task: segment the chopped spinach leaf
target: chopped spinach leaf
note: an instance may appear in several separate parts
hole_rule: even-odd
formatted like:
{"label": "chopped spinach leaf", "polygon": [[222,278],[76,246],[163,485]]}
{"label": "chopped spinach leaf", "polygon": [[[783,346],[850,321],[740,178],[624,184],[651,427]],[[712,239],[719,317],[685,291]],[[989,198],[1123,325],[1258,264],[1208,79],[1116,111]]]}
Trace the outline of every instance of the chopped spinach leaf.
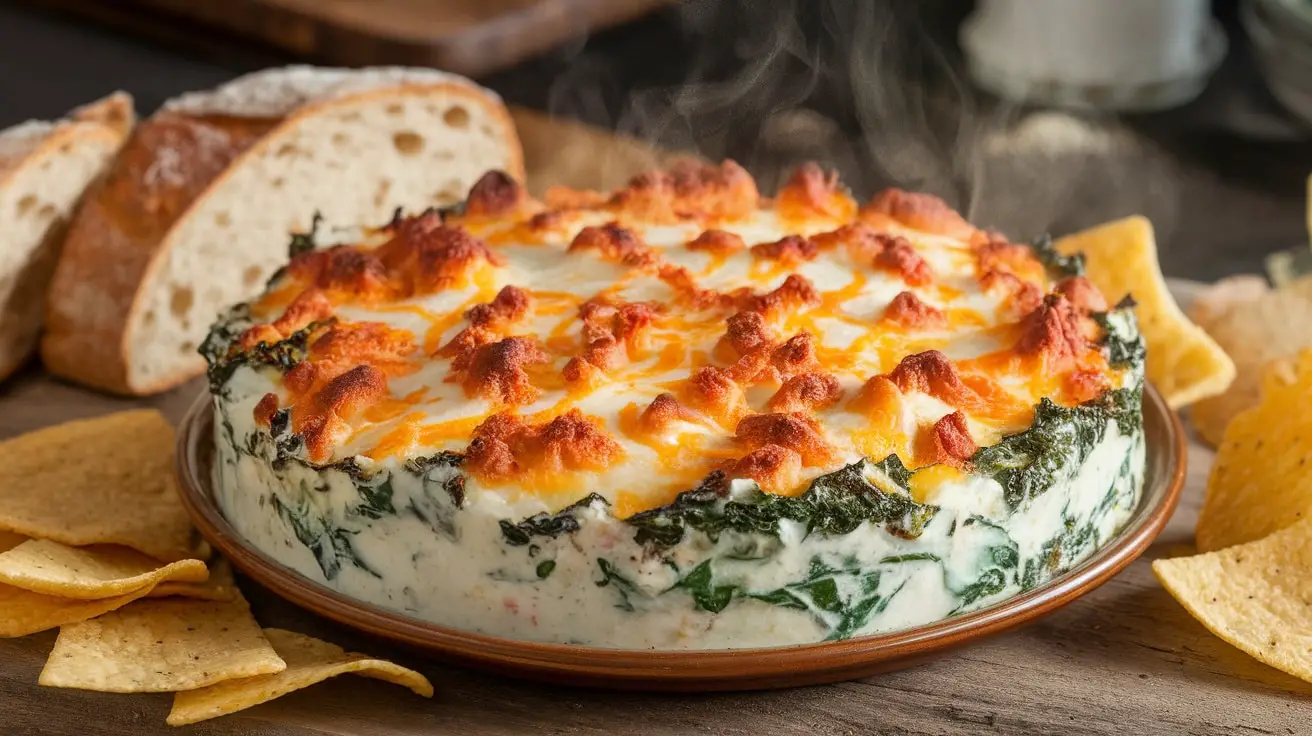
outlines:
{"label": "chopped spinach leaf", "polygon": [[378,519],[396,514],[396,509],[393,503],[394,490],[390,471],[384,470],[371,472],[360,466],[356,457],[348,457],[330,466],[345,473],[350,479],[362,501],[353,511],[359,515],[369,519]]}
{"label": "chopped spinach leaf", "polygon": [[231,374],[231,370],[217,368],[225,362],[231,346],[243,330],[238,326],[249,320],[249,304],[240,304],[230,310],[215,323],[196,351],[206,360],[209,383],[212,392],[223,396],[222,386]]}
{"label": "chopped spinach leaf", "polygon": [[[216,326],[200,349],[209,362],[207,375],[211,389],[214,393],[219,393],[235,371],[242,365],[275,367],[284,373],[306,358],[310,338],[317,330],[335,321],[335,317],[312,323],[282,340],[273,343],[261,342],[246,351],[239,350],[234,335],[226,331],[226,327]],[[219,345],[221,341],[226,346],[220,353]]]}
{"label": "chopped spinach leaf", "polygon": [[602,574],[602,578],[594,583],[599,587],[605,587],[609,586],[616,590],[620,598],[620,602],[615,606],[630,613],[636,610],[630,598],[640,592],[635,584],[618,572],[614,565],[604,558],[597,558],[598,566]]}
{"label": "chopped spinach leaf", "polygon": [[457,508],[462,507],[464,501],[465,477],[457,472],[434,473],[434,469],[457,469],[463,461],[464,456],[458,453],[449,451],[442,451],[435,455],[411,459],[406,462],[405,467],[408,471],[423,476],[426,482],[431,479],[437,480],[438,475],[443,476],[440,481],[444,490]]}
{"label": "chopped spinach leaf", "polygon": [[588,496],[554,514],[539,513],[516,523],[502,519],[499,523],[505,541],[514,546],[528,545],[534,536],[556,537],[562,534],[576,532],[580,527],[575,514],[580,510],[598,504],[609,506],[609,502],[604,497],[591,492]]}
{"label": "chopped spinach leaf", "polygon": [[291,413],[290,409],[280,409],[274,413],[270,420],[269,434],[273,437],[277,437],[285,433],[290,429],[291,421]]}
{"label": "chopped spinach leaf", "polygon": [[829,564],[818,556],[813,558],[806,578],[773,591],[747,592],[746,597],[786,608],[809,611],[816,620],[829,628],[828,641],[849,638],[866,625],[872,615],[883,611],[902,586],[885,595],[878,593],[882,575],[879,570],[864,570],[854,559],[844,561],[840,567]]}
{"label": "chopped spinach leaf", "polygon": [[1018,576],[1022,590],[1028,590],[1068,568],[1096,539],[1096,529],[1092,523],[1080,525],[1074,519],[1067,517],[1064,522],[1063,529],[1041,546],[1038,555],[1028,560]]}
{"label": "chopped spinach leaf", "polygon": [[301,435],[293,434],[286,434],[276,439],[274,443],[274,457],[271,461],[271,466],[276,470],[282,469],[290,462],[300,462],[308,467],[308,463],[303,462],[297,457],[304,446],[304,439]]}
{"label": "chopped spinach leaf", "polygon": [[979,449],[971,460],[977,471],[994,478],[1003,486],[1005,500],[1013,509],[1043,493],[1055,483],[1074,473],[1104,437],[1109,423],[1115,421],[1126,435],[1136,431],[1142,413],[1140,388],[1111,390],[1099,398],[1076,407],[1061,407],[1045,397],[1036,408],[1034,422],[1028,430],[1005,438],[997,444]]}
{"label": "chopped spinach leaf", "polygon": [[547,579],[556,567],[556,562],[553,560],[544,560],[537,565],[535,570],[536,574],[539,579]]}
{"label": "chopped spinach leaf", "polygon": [[990,548],[989,554],[992,562],[1000,568],[1005,569],[1012,569],[1016,568],[1019,562],[1019,552],[1017,546],[995,546]]}
{"label": "chopped spinach leaf", "polygon": [[1109,364],[1113,367],[1120,368],[1142,366],[1146,357],[1146,346],[1137,325],[1136,319],[1132,310],[1133,304],[1126,306],[1124,301],[1112,311],[1090,315],[1104,331],[1102,343],[1106,350]]}
{"label": "chopped spinach leaf", "polygon": [[714,613],[722,611],[731,601],[737,591],[736,586],[726,585],[715,585],[713,581],[713,572],[710,559],[698,565],[676,584],[674,588],[687,590],[691,594],[698,609]]}
{"label": "chopped spinach leaf", "polygon": [[276,512],[291,528],[297,539],[313,553],[326,579],[333,580],[340,573],[342,559],[375,577],[382,576],[363,562],[355,551],[350,539],[352,532],[336,527],[317,515],[303,500],[294,508],[284,503],[278,496],[274,495],[271,500]]}
{"label": "chopped spinach leaf", "polygon": [[320,211],[315,211],[310,230],[305,233],[292,233],[288,248],[288,258],[292,259],[304,253],[315,250],[317,246],[316,240],[319,228],[324,219]]}
{"label": "chopped spinach leaf", "polygon": [[976,582],[957,592],[960,597],[961,602],[954,613],[960,611],[981,599],[996,594],[1004,589],[1006,585],[1006,574],[995,567],[986,571]]}
{"label": "chopped spinach leaf", "polygon": [[890,556],[885,557],[880,560],[880,564],[891,564],[918,561],[932,561],[937,562],[941,561],[940,557],[932,553],[923,552],[921,553],[914,553]]}
{"label": "chopped spinach leaf", "polygon": [[396,514],[396,510],[393,504],[393,489],[390,474],[378,484],[371,486],[357,483],[356,487],[361,496],[363,501],[356,509],[358,513],[367,518],[376,519]]}
{"label": "chopped spinach leaf", "polygon": [[[908,538],[917,538],[938,510],[936,506],[920,504],[912,500],[905,486],[910,474],[894,455],[878,463],[861,461],[816,478],[805,493],[793,498],[764,493],[758,487],[730,499],[723,473],[713,473],[695,489],[682,493],[669,505],[634,515],[626,521],[636,528],[635,539],[638,543],[657,548],[678,545],[689,529],[701,531],[714,541],[725,531],[778,536],[781,521],[788,520],[804,525],[808,534],[841,535],[851,532],[864,522],[882,524],[892,533]],[[875,476],[878,484],[866,478],[868,473]]]}
{"label": "chopped spinach leaf", "polygon": [[909,487],[912,472],[907,469],[899,457],[895,454],[890,454],[880,462],[870,463],[869,468],[877,474],[881,474],[889,480],[894,487],[890,492],[899,493],[905,493]]}
{"label": "chopped spinach leaf", "polygon": [[1074,276],[1081,276],[1085,274],[1085,259],[1083,254],[1064,255],[1057,251],[1049,234],[1044,234],[1030,244],[1030,248],[1036,257],[1054,277],[1059,278]]}
{"label": "chopped spinach leaf", "polygon": [[463,459],[462,455],[452,452],[442,452],[432,456],[413,459],[406,462],[405,469],[420,476],[421,492],[411,497],[409,510],[434,531],[453,541],[458,541],[458,527],[456,521],[456,512],[464,502],[465,477],[457,470]]}
{"label": "chopped spinach leaf", "polygon": [[778,606],[806,611],[809,607],[806,602],[786,588],[781,588],[773,591],[761,593],[749,593],[747,597]]}

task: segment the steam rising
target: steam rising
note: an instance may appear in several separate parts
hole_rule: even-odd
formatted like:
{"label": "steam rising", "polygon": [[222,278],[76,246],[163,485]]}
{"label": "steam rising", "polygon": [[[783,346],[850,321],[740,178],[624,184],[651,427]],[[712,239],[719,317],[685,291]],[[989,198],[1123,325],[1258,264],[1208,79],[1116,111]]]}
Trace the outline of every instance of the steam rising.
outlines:
{"label": "steam rising", "polygon": [[[995,227],[1020,240],[1048,231],[1060,233],[1136,212],[1151,216],[1161,233],[1174,218],[1174,171],[1168,158],[1108,118],[1055,112],[1032,112],[982,96],[963,75],[950,47],[926,28],[925,9],[941,3],[876,3],[728,0],[685,2],[678,7],[679,27],[693,59],[674,58],[681,49],[652,49],[653,67],[687,70],[668,85],[628,92],[602,59],[580,53],[549,92],[551,114],[605,122],[615,130],[664,149],[691,152],[711,160],[733,157],[754,173],[763,191],[772,191],[797,163],[812,159],[838,171],[860,199],[890,185],[941,195],[979,225]],[[595,164],[599,152],[590,146],[570,146],[558,155]]]}

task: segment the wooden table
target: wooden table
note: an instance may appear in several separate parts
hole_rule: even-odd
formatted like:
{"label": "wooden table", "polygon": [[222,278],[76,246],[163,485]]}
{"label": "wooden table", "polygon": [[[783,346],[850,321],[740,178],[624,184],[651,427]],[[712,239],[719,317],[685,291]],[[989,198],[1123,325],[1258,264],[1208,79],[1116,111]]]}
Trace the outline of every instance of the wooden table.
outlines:
{"label": "wooden table", "polygon": [[[979,732],[1081,734],[1291,734],[1307,732],[1312,721],[1312,686],[1265,666],[1207,633],[1153,580],[1149,559],[1187,551],[1212,455],[1208,450],[1192,447],[1188,488],[1177,514],[1149,553],[1100,589],[1039,623],[914,669],[853,682],[785,691],[689,696],[614,693],[528,683],[453,668],[374,641],[292,607],[248,580],[242,583],[260,623],[314,634],[351,648],[391,657],[424,671],[437,686],[438,696],[427,702],[396,686],[345,676],[241,713],[190,727],[192,733],[217,735],[614,733],[791,734],[966,734]],[[119,736],[173,733],[164,723],[171,696],[106,694],[38,687],[36,679],[55,637],[54,631],[17,640],[0,639],[0,735]],[[636,143],[521,109],[513,111],[524,142],[530,189],[541,190],[544,181],[607,189],[667,155]],[[111,398],[52,380],[35,367],[0,387],[0,439],[49,424],[142,405],[157,407],[176,423],[202,388],[200,381],[142,402]]]}
{"label": "wooden table", "polygon": [[[242,584],[262,624],[301,630],[354,648],[396,658],[428,674],[438,691],[431,702],[416,698],[401,688],[347,676],[231,716],[190,727],[193,733],[224,735],[614,733],[671,734],[963,734],[985,732],[1027,734],[1288,734],[1307,733],[1312,716],[1312,686],[1265,666],[1207,633],[1153,580],[1148,559],[1181,553],[1189,545],[1212,453],[1194,446],[1189,454],[1190,478],[1179,511],[1149,553],[1100,589],[1034,625],[910,670],[852,682],[784,691],[688,696],[615,693],[527,683],[458,669],[368,639],[292,607],[247,580]],[[0,640],[0,733],[63,736],[175,734],[164,723],[171,696],[106,694],[39,687],[35,681],[55,637],[51,632],[20,639]],[[56,382],[34,369],[0,389],[0,439],[44,425],[140,405],[158,407],[175,423],[202,387],[198,381],[163,396],[137,402],[106,397]]]}

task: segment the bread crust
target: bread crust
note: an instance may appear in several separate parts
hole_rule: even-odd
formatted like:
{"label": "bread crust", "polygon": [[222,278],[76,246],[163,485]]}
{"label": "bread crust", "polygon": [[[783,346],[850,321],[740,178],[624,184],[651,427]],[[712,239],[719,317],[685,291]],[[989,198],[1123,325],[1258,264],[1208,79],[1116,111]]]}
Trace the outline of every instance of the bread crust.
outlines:
{"label": "bread crust", "polygon": [[[522,181],[524,174],[522,151],[509,114],[497,98],[473,85],[455,82],[405,83],[313,101],[278,119],[229,116],[194,116],[165,109],[137,127],[110,175],[88,197],[68,236],[47,306],[47,330],[40,348],[46,367],[58,376],[112,393],[137,396],[158,393],[183,383],[204,370],[198,358],[195,368],[164,375],[151,382],[134,385],[129,375],[131,331],[138,322],[148,285],[155,279],[183,222],[219,189],[231,172],[275,146],[305,120],[334,109],[411,95],[436,94],[460,97],[483,108],[505,125],[510,173]],[[185,157],[171,179],[150,171],[158,162],[159,136],[171,133],[190,143],[193,157]]]}
{"label": "bread crust", "polygon": [[[49,131],[30,144],[0,159],[0,191],[13,185],[15,179],[48,159],[61,156],[69,147],[99,142],[111,152],[122,145],[133,124],[134,116],[132,98],[125,93],[117,92],[73,111],[66,118],[53,124]],[[18,285],[8,301],[14,304],[45,299],[58,256],[58,243],[41,246],[51,252],[37,253],[18,277]],[[4,381],[24,365],[37,345],[36,339],[26,344],[8,343],[8,336],[0,335],[0,381]],[[50,237],[61,240],[63,232],[54,232]],[[6,304],[0,303],[0,308],[6,308]]]}

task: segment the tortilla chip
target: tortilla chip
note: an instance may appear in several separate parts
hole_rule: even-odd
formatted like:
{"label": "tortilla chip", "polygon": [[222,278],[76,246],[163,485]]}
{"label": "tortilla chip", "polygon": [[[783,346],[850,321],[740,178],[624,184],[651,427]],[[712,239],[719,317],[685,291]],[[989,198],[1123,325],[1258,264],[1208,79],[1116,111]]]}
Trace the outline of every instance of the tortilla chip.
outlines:
{"label": "tortilla chip", "polygon": [[0,553],[5,552],[25,542],[28,538],[22,535],[16,533],[5,531],[0,531]]}
{"label": "tortilla chip", "polygon": [[1206,323],[1211,323],[1241,304],[1261,298],[1274,291],[1266,278],[1255,274],[1241,274],[1223,278],[1209,285],[1201,285],[1186,312],[1190,319],[1206,330]]}
{"label": "tortilla chip", "polygon": [[337,646],[299,633],[272,628],[263,631],[277,653],[287,663],[287,668],[279,673],[223,682],[200,689],[176,693],[167,723],[175,726],[188,724],[240,711],[341,674],[353,673],[401,685],[424,697],[433,696],[433,687],[424,675],[388,661],[348,652]]}
{"label": "tortilla chip", "polygon": [[163,692],[195,689],[233,678],[243,678],[282,671],[286,667],[264,636],[241,595],[231,603],[172,598],[141,601],[95,619],[61,627],[59,636],[38,681],[41,685],[112,692]]}
{"label": "tortilla chip", "polygon": [[1153,571],[1169,593],[1211,632],[1264,663],[1305,680],[1312,681],[1312,518],[1254,542],[1196,556],[1154,560]]}
{"label": "tortilla chip", "polygon": [[1177,409],[1209,396],[1221,394],[1235,377],[1235,367],[1230,358],[1202,329],[1190,322],[1176,304],[1161,274],[1152,227],[1143,216],[1132,216],[1064,237],[1054,243],[1063,254],[1083,253],[1086,258],[1087,274],[1113,304],[1129,294],[1137,301],[1139,326],[1147,344],[1147,377],[1163,395],[1171,407]]}
{"label": "tortilla chip", "polygon": [[1191,410],[1191,419],[1199,434],[1213,446],[1219,444],[1228,424],[1240,412],[1259,403],[1263,369],[1272,361],[1296,355],[1299,350],[1312,346],[1312,277],[1307,275],[1279,289],[1243,299],[1231,291],[1222,290],[1219,297],[1212,291],[1205,292],[1191,311],[1202,327],[1232,356],[1237,367],[1236,380],[1224,394],[1198,402]]}
{"label": "tortilla chip", "polygon": [[19,637],[93,618],[122,607],[145,595],[149,588],[143,588],[115,597],[90,600],[80,600],[42,594],[7,585],[0,585],[0,638]]}
{"label": "tortilla chip", "polygon": [[166,420],[155,410],[136,410],[58,425],[0,442],[0,529],[71,545],[118,544],[132,548],[168,563],[193,556],[192,526],[173,486],[172,466],[174,432]]}
{"label": "tortilla chip", "polygon": [[157,585],[147,594],[147,598],[166,597],[179,597],[218,601],[230,601],[235,599],[238,594],[230,563],[224,558],[220,557],[209,564],[209,578],[203,582],[188,582],[164,581]]}
{"label": "tortilla chip", "polygon": [[110,545],[101,545],[77,548],[42,539],[32,539],[0,555],[0,583],[44,594],[79,599],[96,599],[122,595],[141,588],[151,588],[163,580],[175,580],[196,583],[203,582],[208,575],[205,563],[194,559],[165,564],[132,549]]}
{"label": "tortilla chip", "polygon": [[1207,491],[1196,529],[1196,542],[1200,551],[1207,552],[1257,540],[1306,518],[1312,518],[1312,415],[1301,409],[1312,401],[1312,350],[1304,350],[1296,360],[1280,360],[1270,366],[1264,375],[1260,405],[1239,414],[1228,426],[1209,477]]}

